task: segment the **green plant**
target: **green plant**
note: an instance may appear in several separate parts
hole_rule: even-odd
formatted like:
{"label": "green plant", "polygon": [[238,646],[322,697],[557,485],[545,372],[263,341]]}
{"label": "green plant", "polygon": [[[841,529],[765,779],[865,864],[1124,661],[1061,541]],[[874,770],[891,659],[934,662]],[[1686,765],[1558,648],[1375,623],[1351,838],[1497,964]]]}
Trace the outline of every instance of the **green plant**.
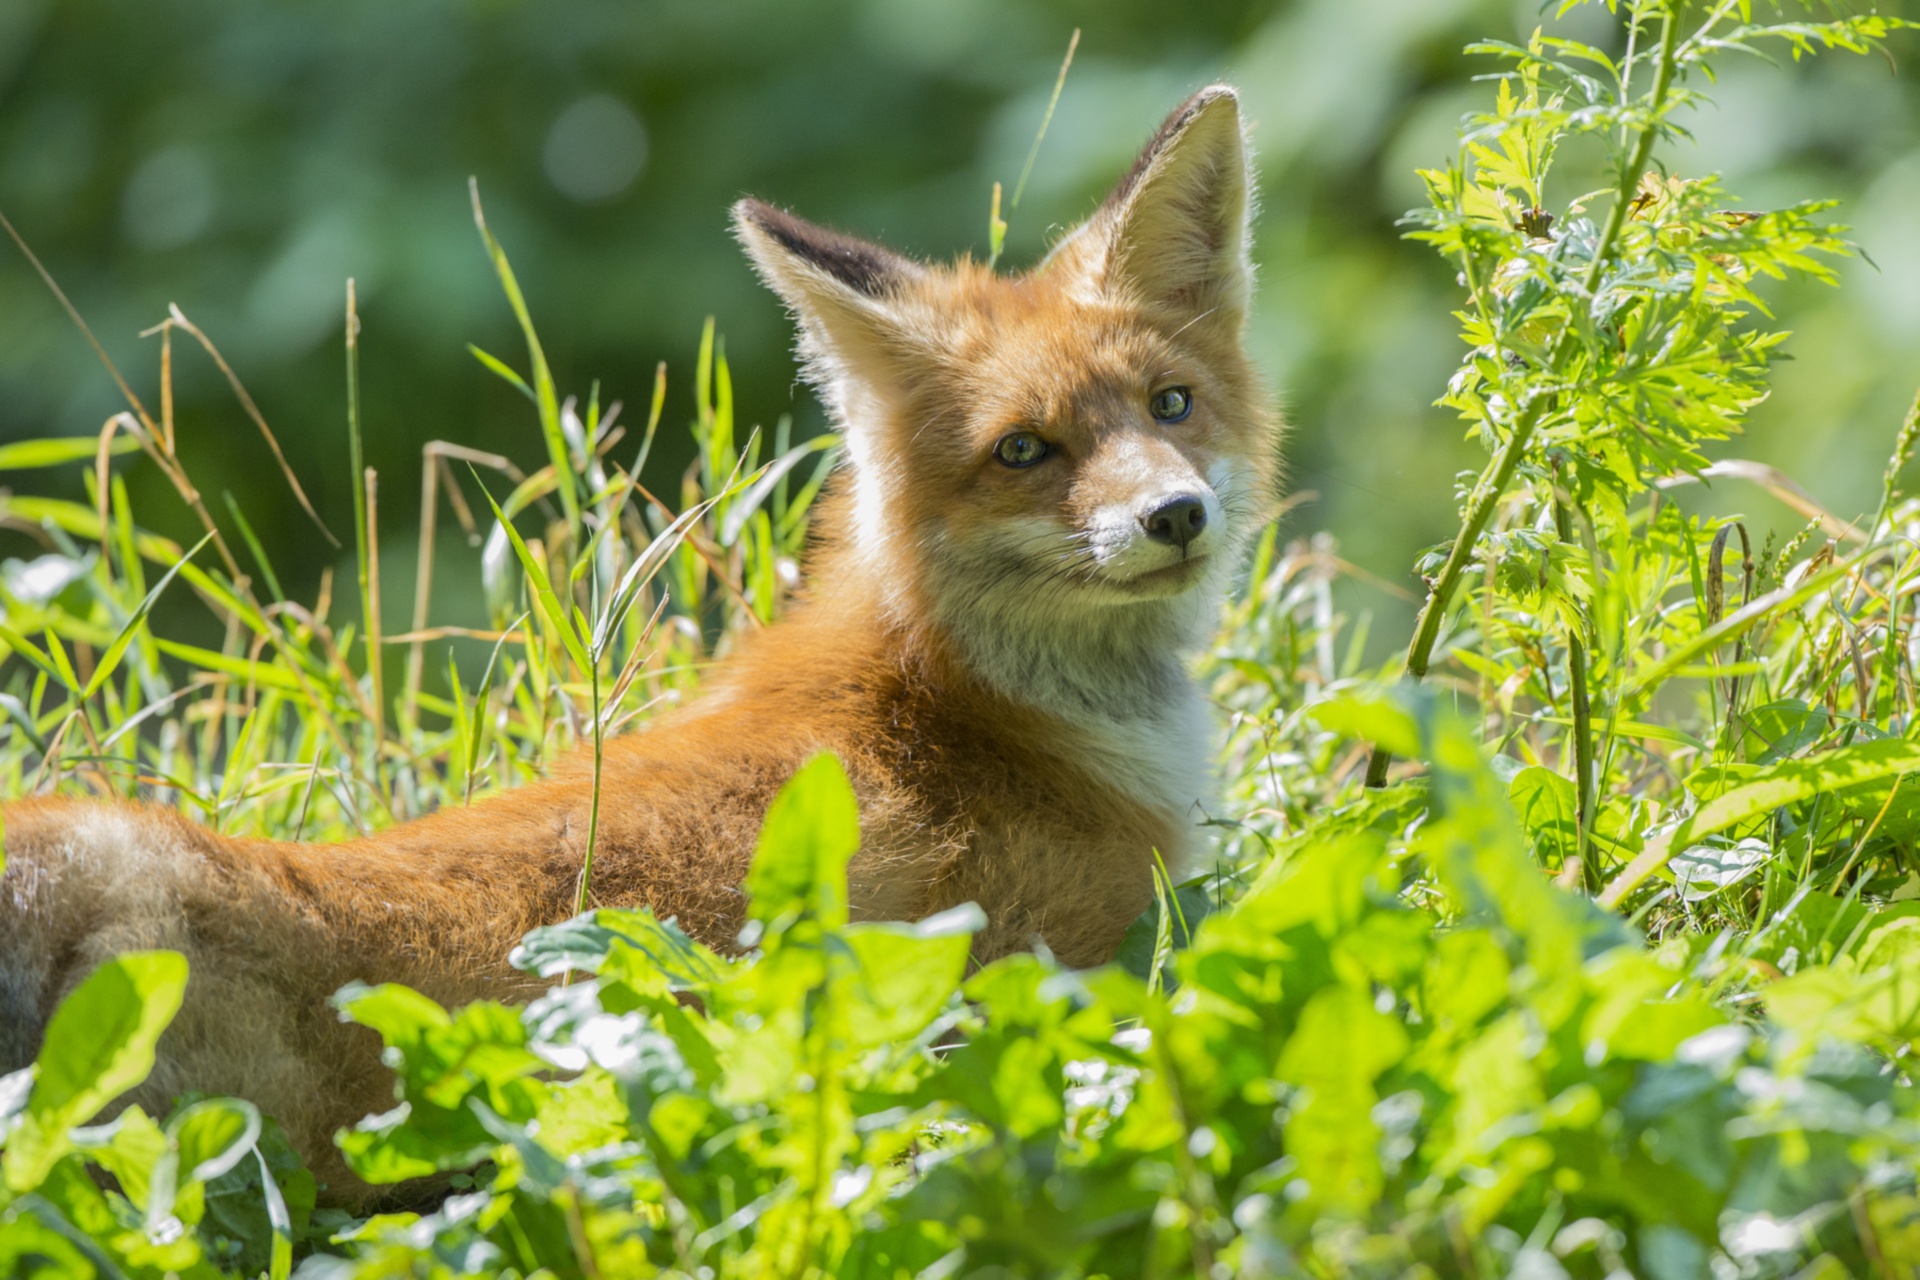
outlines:
{"label": "green plant", "polygon": [[[1421,568],[1434,574],[1405,662],[1412,679],[1424,678],[1464,577],[1476,563],[1504,579],[1505,595],[1539,595],[1566,620],[1581,844],[1591,826],[1593,746],[1582,604],[1591,589],[1592,557],[1573,539],[1576,520],[1590,542],[1604,539],[1628,519],[1626,505],[1662,476],[1706,469],[1701,447],[1736,432],[1744,411],[1764,395],[1767,358],[1785,335],[1751,327],[1752,313],[1767,314],[1754,284],[1794,270],[1832,279],[1818,255],[1845,252],[1838,228],[1818,224],[1819,202],[1759,215],[1731,210],[1714,181],[1665,178],[1651,167],[1657,144],[1677,131],[1676,117],[1698,101],[1686,81],[1711,75],[1711,60],[1777,40],[1798,56],[1820,47],[1867,51],[1901,22],[1876,15],[1837,17],[1825,22],[1754,23],[1750,4],[1640,0],[1624,5],[1627,42],[1619,58],[1589,44],[1538,35],[1525,49],[1493,42],[1475,47],[1516,64],[1501,81],[1495,110],[1472,120],[1453,166],[1425,173],[1432,204],[1415,233],[1456,263],[1468,294],[1463,320],[1470,353],[1442,402],[1460,411],[1494,456],[1466,493],[1460,530],[1443,556]],[[1553,214],[1546,180],[1559,150],[1573,141],[1597,138],[1609,144],[1608,188]],[[1488,536],[1518,477],[1528,500]],[[1369,785],[1384,784],[1390,754],[1380,750],[1369,767]],[[1585,207],[1590,198],[1606,200],[1605,220],[1595,225]],[[1523,522],[1537,510],[1553,516],[1531,530]]]}
{"label": "green plant", "polygon": [[[122,954],[98,968],[62,1003],[49,1027],[35,1067],[0,1080],[0,1263],[10,1275],[172,1275],[209,1278],[224,1274],[223,1264],[282,1279],[290,1273],[294,1233],[306,1227],[315,1187],[270,1122],[243,1099],[186,1099],[162,1125],[132,1106],[103,1125],[88,1126],[105,1105],[143,1079],[153,1066],[155,1042],[180,1005],[188,977],[186,962],[175,952]],[[87,1175],[90,1167],[111,1176],[116,1191],[106,1193]]]}
{"label": "green plant", "polygon": [[[0,1080],[0,1259],[27,1275],[285,1274],[312,1276],[1648,1276],[1900,1276],[1920,1266],[1920,1100],[1909,1070],[1920,1032],[1920,746],[1913,741],[1920,506],[1900,485],[1920,432],[1920,402],[1898,433],[1875,514],[1850,524],[1771,468],[1702,451],[1736,431],[1780,345],[1761,296],[1769,276],[1822,272],[1845,244],[1816,207],[1730,213],[1715,183],[1660,172],[1658,147],[1716,55],[1759,45],[1867,47],[1898,24],[1876,16],[1764,22],[1738,3],[1624,5],[1625,57],[1552,38],[1495,48],[1511,64],[1415,229],[1460,268],[1469,355],[1446,393],[1493,455],[1464,493],[1461,533],[1423,566],[1435,574],[1406,666],[1422,688],[1367,664],[1368,624],[1335,608],[1338,548],[1267,532],[1203,668],[1229,724],[1216,865],[1161,891],[1112,967],[1076,973],[1033,955],[966,971],[973,912],[907,925],[850,922],[843,874],[858,837],[851,790],[831,758],[808,764],[770,813],[748,883],[752,922],[738,958],[713,954],[645,912],[592,911],[526,938],[517,963],[561,983],[531,1006],[443,1009],[404,987],[349,988],[339,1008],[387,1039],[401,1106],[340,1135],[353,1166],[412,1205],[359,1222],[311,1209],[311,1183],[245,1103],[191,1098],[163,1124],[134,1111],[93,1123],[143,1072],[186,978],[174,956],[123,956],[70,997],[34,1070]],[[782,610],[831,443],[737,434],[725,353],[709,325],[694,378],[699,459],[670,503],[639,481],[665,410],[663,371],[630,467],[617,463],[618,407],[561,399],[503,250],[485,242],[527,340],[529,373],[474,352],[533,404],[544,466],[430,445],[418,597],[425,599],[442,503],[481,546],[491,626],[386,634],[377,617],[378,503],[362,507],[363,621],[286,599],[235,502],[219,523],[179,467],[170,416],[135,404],[94,442],[16,445],[6,464],[94,461],[92,507],[8,494],[4,512],[39,529],[46,555],[0,569],[7,786],[153,793],[231,831],[326,838],[511,784],[696,687],[701,663]],[[110,464],[131,439],[171,479],[208,534],[190,550],[140,530]],[[1689,480],[1759,484],[1809,521],[1782,545],[1686,510]],[[1546,185],[1561,150],[1605,143],[1610,175],[1598,221]],[[153,601],[186,590],[212,609],[228,639],[217,651],[154,634]],[[427,646],[466,644],[479,682],[429,687]],[[404,676],[389,699],[377,654],[405,648]],[[489,526],[467,505],[480,471]]]}

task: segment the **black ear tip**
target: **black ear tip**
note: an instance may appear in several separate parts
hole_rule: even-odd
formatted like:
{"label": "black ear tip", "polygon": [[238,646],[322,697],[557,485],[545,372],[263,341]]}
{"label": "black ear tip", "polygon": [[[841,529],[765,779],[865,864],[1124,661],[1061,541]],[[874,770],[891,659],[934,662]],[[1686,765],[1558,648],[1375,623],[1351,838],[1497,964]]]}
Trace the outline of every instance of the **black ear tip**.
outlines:
{"label": "black ear tip", "polygon": [[[769,251],[808,266],[869,297],[882,297],[917,271],[910,262],[877,245],[811,223],[755,198],[744,198],[732,206],[736,230],[757,258]],[[755,249],[756,241],[772,243],[769,249]]]}
{"label": "black ear tip", "polygon": [[741,228],[752,226],[764,231],[768,231],[773,220],[781,216],[780,210],[754,197],[745,197],[735,202],[731,210],[733,225]]}
{"label": "black ear tip", "polygon": [[1233,123],[1232,137],[1239,137],[1239,91],[1224,83],[1217,83],[1198,90],[1166,117],[1160,128],[1141,151],[1132,169],[1109,197],[1104,207],[1110,209],[1123,206],[1157,162],[1202,118],[1211,117],[1217,121]]}
{"label": "black ear tip", "polygon": [[1177,132],[1186,125],[1210,112],[1221,111],[1237,116],[1240,100],[1238,91],[1232,86],[1224,83],[1217,83],[1200,89],[1171,114],[1163,129],[1163,133]]}

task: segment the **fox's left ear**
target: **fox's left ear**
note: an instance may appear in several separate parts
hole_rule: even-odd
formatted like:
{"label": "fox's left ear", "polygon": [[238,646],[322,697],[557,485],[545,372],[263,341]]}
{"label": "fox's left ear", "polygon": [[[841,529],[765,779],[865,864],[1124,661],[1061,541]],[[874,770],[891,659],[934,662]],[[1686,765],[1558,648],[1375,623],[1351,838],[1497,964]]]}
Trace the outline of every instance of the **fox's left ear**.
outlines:
{"label": "fox's left ear", "polygon": [[800,347],[809,378],[836,403],[843,388],[835,386],[851,377],[870,385],[884,380],[889,366],[897,360],[900,334],[898,304],[910,285],[924,274],[924,267],[879,245],[812,224],[759,200],[743,199],[733,207],[734,230],[766,283],[786,302],[800,324]]}
{"label": "fox's left ear", "polygon": [[1216,84],[1195,94],[1168,117],[1126,177],[1088,223],[1058,248],[1063,267],[1079,270],[1100,292],[1212,325],[1227,325],[1237,334],[1249,305],[1252,281],[1248,229],[1251,210],[1250,168],[1237,95],[1231,87]]}

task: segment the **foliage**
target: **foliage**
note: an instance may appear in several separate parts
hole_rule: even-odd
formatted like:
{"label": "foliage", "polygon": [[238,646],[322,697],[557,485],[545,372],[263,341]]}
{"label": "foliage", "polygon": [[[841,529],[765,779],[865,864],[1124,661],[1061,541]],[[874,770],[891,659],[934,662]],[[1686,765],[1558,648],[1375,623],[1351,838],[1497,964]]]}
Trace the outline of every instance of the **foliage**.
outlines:
{"label": "foliage", "polygon": [[[303,1226],[313,1202],[314,1184],[272,1124],[244,1099],[184,1099],[163,1125],[130,1106],[108,1123],[85,1127],[114,1098],[146,1077],[161,1033],[178,1009],[189,977],[184,959],[173,951],[123,954],[98,968],[59,1006],[35,1066],[0,1080],[0,1175],[0,1263],[10,1275],[213,1277],[228,1273],[221,1264],[281,1278],[290,1273],[295,1222]],[[88,1173],[90,1167],[112,1178],[115,1191],[104,1191]]]}
{"label": "foliage", "polygon": [[[1333,606],[1344,564],[1331,541],[1264,538],[1202,670],[1230,721],[1216,866],[1161,893],[1113,966],[1078,973],[1028,954],[969,971],[970,908],[911,925],[850,921],[844,875],[859,833],[851,788],[831,757],[808,763],[770,811],[748,881],[751,920],[738,958],[713,953],[644,911],[594,910],[525,938],[515,963],[559,983],[532,1005],[444,1009],[400,986],[343,990],[339,1010],[385,1039],[400,1105],[339,1135],[352,1166],[406,1208],[357,1222],[324,1212],[269,1122],[242,1101],[189,1098],[163,1123],[132,1109],[95,1124],[143,1074],[188,976],[176,955],[130,955],[104,966],[61,1007],[37,1067],[0,1081],[0,1259],[26,1275],[218,1275],[370,1276],[1474,1275],[1747,1277],[1909,1274],[1920,1265],[1920,998],[1913,605],[1920,508],[1896,483],[1920,435],[1920,405],[1898,434],[1878,512],[1853,525],[1819,508],[1782,474],[1707,453],[1741,426],[1781,349],[1763,283],[1785,272],[1821,276],[1845,243],[1814,207],[1730,212],[1715,182],[1664,173],[1659,150],[1714,56],[1755,45],[1868,47],[1894,25],[1875,16],[1763,23],[1737,3],[1712,6],[1628,4],[1624,54],[1547,38],[1488,50],[1510,62],[1412,230],[1460,271],[1466,359],[1443,397],[1492,456],[1463,489],[1460,535],[1438,554],[1406,681],[1365,666],[1366,627]],[[44,530],[50,553],[4,569],[8,786],[156,794],[233,833],[331,837],[508,785],[697,686],[699,665],[781,611],[827,455],[736,433],[728,365],[709,327],[696,377],[698,458],[671,505],[637,481],[665,410],[657,389],[630,467],[617,461],[618,408],[562,398],[503,249],[480,225],[526,342],[527,371],[475,354],[532,403],[543,469],[439,445],[430,490],[481,542],[493,621],[444,699],[423,687],[427,650],[457,638],[420,617],[397,637],[379,619],[377,486],[356,532],[362,619],[287,599],[236,506],[217,522],[175,454],[172,418],[135,403],[101,435],[90,506],[12,494],[5,511]],[[1778,548],[1682,506],[1693,481],[1755,480],[1800,506],[1808,528]],[[133,439],[207,531],[190,551],[138,527],[110,456]],[[218,651],[155,635],[150,610],[163,591],[192,593],[226,630]],[[1558,152],[1587,143],[1609,148],[1613,178],[1600,194],[1563,198],[1547,181]],[[375,655],[392,646],[412,659],[390,697]],[[1369,750],[1412,762],[1363,787]],[[454,460],[507,477],[500,497],[453,469]]]}

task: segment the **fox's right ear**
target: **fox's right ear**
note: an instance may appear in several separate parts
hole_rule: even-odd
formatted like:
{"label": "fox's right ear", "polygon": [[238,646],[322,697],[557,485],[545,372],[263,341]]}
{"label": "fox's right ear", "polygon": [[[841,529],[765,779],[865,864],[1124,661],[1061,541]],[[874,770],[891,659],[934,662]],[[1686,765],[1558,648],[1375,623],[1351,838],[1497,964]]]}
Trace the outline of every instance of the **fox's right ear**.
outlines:
{"label": "fox's right ear", "polygon": [[1197,92],[1168,117],[1124,180],[1089,221],[1063,239],[1048,260],[1057,269],[1077,273],[1095,293],[1162,309],[1188,327],[1205,322],[1237,336],[1248,309],[1252,278],[1248,249],[1253,185],[1237,95],[1228,85],[1214,85]]}
{"label": "fox's right ear", "polygon": [[801,346],[815,380],[823,383],[840,374],[853,374],[871,382],[883,371],[900,329],[896,307],[908,287],[925,273],[923,267],[881,246],[814,225],[760,201],[744,198],[733,206],[734,230],[764,280],[789,305],[801,327]]}

